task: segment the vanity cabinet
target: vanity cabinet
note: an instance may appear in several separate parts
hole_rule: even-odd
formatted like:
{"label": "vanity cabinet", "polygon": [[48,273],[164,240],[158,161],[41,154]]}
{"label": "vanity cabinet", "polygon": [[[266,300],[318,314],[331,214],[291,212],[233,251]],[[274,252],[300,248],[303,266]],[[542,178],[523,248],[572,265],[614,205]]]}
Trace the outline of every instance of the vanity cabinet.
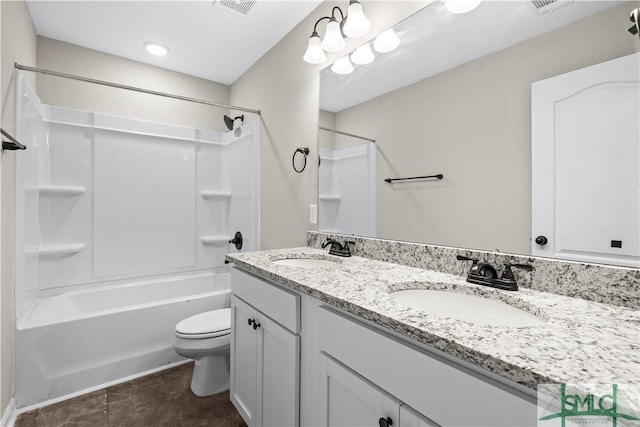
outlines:
{"label": "vanity cabinet", "polygon": [[230,398],[236,408],[249,426],[299,426],[299,368],[300,364],[299,307],[299,297],[248,274],[232,269],[232,296],[231,309],[232,313]]}
{"label": "vanity cabinet", "polygon": [[231,400],[249,426],[289,426],[293,425],[338,426],[423,427],[482,426],[527,427],[536,425],[537,411],[534,393],[485,370],[388,330],[324,303],[313,297],[292,292],[270,282],[232,268]]}
{"label": "vanity cabinet", "polygon": [[[326,425],[349,425],[340,423],[345,409],[340,405],[350,400],[357,414],[348,414],[347,421],[359,422],[360,417],[368,419],[366,423],[356,425],[378,425],[379,418],[390,417],[395,425],[405,426],[535,426],[537,410],[534,396],[512,386],[489,373],[463,365],[461,361],[414,346],[410,342],[382,331],[328,306],[322,306],[317,308],[318,349],[326,360],[319,371],[324,378],[317,383],[326,389],[318,394],[326,397],[321,403],[327,410]],[[364,404],[364,400],[375,403]]]}
{"label": "vanity cabinet", "polygon": [[325,375],[324,382],[327,388],[326,410],[328,426],[375,426],[386,427],[390,426],[407,427],[439,427],[436,423],[432,422],[373,384],[330,357],[325,355]]}

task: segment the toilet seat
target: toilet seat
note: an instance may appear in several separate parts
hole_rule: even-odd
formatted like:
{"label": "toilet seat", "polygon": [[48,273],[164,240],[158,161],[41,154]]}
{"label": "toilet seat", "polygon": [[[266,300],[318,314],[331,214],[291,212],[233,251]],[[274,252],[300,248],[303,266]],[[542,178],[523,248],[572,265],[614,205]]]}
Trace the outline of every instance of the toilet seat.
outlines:
{"label": "toilet seat", "polygon": [[183,320],[176,325],[175,330],[175,336],[186,339],[204,339],[224,336],[230,334],[231,324],[231,308],[224,308],[201,313],[195,315]]}

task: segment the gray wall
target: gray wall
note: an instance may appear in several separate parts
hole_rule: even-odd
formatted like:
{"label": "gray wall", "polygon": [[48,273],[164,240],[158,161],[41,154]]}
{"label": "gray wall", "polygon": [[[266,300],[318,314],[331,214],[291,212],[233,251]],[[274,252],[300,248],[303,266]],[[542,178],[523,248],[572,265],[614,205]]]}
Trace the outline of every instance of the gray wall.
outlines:
{"label": "gray wall", "polygon": [[[629,25],[628,13],[639,2],[629,2],[555,31],[534,38],[338,113],[336,119],[336,128],[376,138],[378,148],[378,237],[525,254],[530,253],[531,197],[530,87],[532,82],[639,51],[640,41],[626,32]],[[446,176],[442,182],[426,182],[392,186],[380,181],[384,178],[442,173]]]}
{"label": "gray wall", "polygon": [[[0,157],[1,201],[1,219],[0,296],[0,412],[4,413],[13,393],[13,331],[14,327],[13,314],[13,197],[15,158],[16,152],[1,152]],[[13,67],[14,62],[36,64],[36,36],[26,3],[15,1],[1,1],[0,6],[0,51],[1,123],[2,128],[14,135],[15,101],[15,89]],[[35,76],[28,76],[31,84],[35,86]]]}
{"label": "gray wall", "polygon": [[[163,92],[226,104],[229,102],[229,87],[222,84],[164,69],[44,37],[38,37],[37,50],[37,67]],[[227,131],[223,121],[223,115],[229,113],[226,109],[113,88],[45,75],[39,75],[36,92],[44,103],[71,108],[174,124],[223,131]]]}

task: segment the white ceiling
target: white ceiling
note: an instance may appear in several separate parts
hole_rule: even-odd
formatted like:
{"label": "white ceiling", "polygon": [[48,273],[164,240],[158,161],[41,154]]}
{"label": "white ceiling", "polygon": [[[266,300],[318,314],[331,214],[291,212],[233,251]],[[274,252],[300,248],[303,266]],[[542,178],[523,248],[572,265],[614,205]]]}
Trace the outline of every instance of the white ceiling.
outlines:
{"label": "white ceiling", "polygon": [[[394,27],[401,41],[399,48],[388,54],[378,54],[374,62],[367,65],[354,66],[354,73],[347,75],[337,75],[328,68],[323,69],[320,75],[320,108],[327,111],[338,112],[413,83],[515,44],[540,34],[547,32],[608,8],[623,3],[615,0],[574,0],[549,13],[540,15],[528,0],[484,0],[478,8],[469,13],[457,15],[448,12],[441,1],[436,1]],[[620,22],[620,31],[625,32],[630,22]]]}
{"label": "white ceiling", "polygon": [[[100,51],[229,85],[235,81],[314,9],[318,6],[321,0],[301,0],[291,1],[259,0],[246,16],[219,4],[218,1],[54,1],[28,1],[28,6],[37,34]],[[149,55],[142,45],[147,41],[160,42],[169,48],[169,55],[160,58]]]}

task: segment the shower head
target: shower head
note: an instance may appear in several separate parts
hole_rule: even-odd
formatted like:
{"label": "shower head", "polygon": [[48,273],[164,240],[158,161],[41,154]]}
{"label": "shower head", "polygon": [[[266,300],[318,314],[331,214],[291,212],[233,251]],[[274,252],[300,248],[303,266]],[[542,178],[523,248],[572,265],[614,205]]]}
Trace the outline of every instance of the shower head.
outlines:
{"label": "shower head", "polygon": [[244,115],[237,116],[233,119],[227,115],[224,115],[224,120],[225,124],[229,130],[233,130],[235,120],[240,119],[241,121],[241,126],[243,123],[244,119]]}
{"label": "shower head", "polygon": [[633,25],[627,30],[633,35],[638,35],[640,38],[640,8],[635,8],[637,9],[632,10],[629,18],[632,23],[633,21]]}

